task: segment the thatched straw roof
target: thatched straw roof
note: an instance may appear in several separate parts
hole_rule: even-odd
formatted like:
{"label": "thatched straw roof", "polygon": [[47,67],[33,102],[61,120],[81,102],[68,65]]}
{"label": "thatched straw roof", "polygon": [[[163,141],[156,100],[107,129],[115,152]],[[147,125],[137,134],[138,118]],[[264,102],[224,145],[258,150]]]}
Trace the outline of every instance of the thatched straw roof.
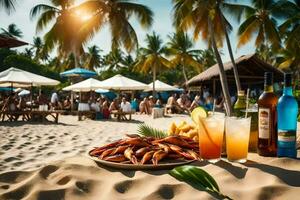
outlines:
{"label": "thatched straw roof", "polygon": [[[274,81],[283,81],[283,72],[269,64],[260,59],[254,54],[249,54],[251,55],[246,55],[242,56],[235,60],[237,67],[240,79],[242,84],[245,83],[259,83],[263,82],[264,76],[264,72],[273,72],[274,77]],[[187,82],[187,85],[192,86],[200,85],[203,83],[213,80],[219,80],[219,68],[217,63],[200,74],[194,77]],[[230,60],[229,62],[224,63],[224,66],[228,81],[233,83],[234,79],[233,66]]]}

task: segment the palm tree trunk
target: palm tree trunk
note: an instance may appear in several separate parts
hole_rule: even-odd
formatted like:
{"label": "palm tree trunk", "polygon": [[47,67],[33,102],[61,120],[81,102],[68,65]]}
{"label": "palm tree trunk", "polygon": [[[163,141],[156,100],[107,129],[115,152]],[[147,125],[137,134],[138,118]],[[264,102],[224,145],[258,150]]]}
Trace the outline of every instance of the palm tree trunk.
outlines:
{"label": "palm tree trunk", "polygon": [[188,89],[187,81],[188,83],[188,81],[185,69],[185,65],[183,63],[182,66],[182,71],[184,76],[186,88]]}
{"label": "palm tree trunk", "polygon": [[241,85],[239,77],[237,68],[234,58],[231,45],[227,30],[226,29],[224,21],[224,17],[222,17],[222,24],[225,35],[227,45],[231,61],[232,62],[234,75],[237,89],[237,91],[240,91],[241,89]]}
{"label": "palm tree trunk", "polygon": [[211,36],[211,41],[216,58],[218,63],[220,74],[220,80],[224,97],[225,99],[225,103],[227,108],[226,111],[228,116],[231,116],[232,112],[231,100],[229,92],[227,80],[226,75],[221,57],[218,50],[215,39],[213,27],[210,17],[208,20],[209,31]]}
{"label": "palm tree trunk", "polygon": [[155,87],[156,75],[156,65],[154,65],[153,68],[153,89],[152,87],[153,91],[153,93],[152,94],[154,99],[156,95]]}

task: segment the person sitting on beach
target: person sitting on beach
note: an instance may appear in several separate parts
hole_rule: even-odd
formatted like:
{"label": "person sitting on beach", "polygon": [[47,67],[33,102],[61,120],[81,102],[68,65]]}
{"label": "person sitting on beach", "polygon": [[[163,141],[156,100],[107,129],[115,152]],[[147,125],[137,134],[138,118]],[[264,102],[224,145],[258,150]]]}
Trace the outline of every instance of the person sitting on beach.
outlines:
{"label": "person sitting on beach", "polygon": [[107,97],[104,97],[104,99],[101,107],[102,107],[103,118],[105,119],[109,119],[110,118],[109,103]]}
{"label": "person sitting on beach", "polygon": [[127,101],[125,97],[123,97],[122,100],[121,104],[121,108],[122,112],[128,113],[131,112],[131,104]]}
{"label": "person sitting on beach", "polygon": [[162,108],[163,107],[162,103],[160,99],[157,99],[157,100],[154,107],[158,108]]}
{"label": "person sitting on beach", "polygon": [[109,111],[112,112],[119,111],[120,107],[119,108],[119,103],[118,98],[115,98],[112,103],[111,103],[109,107]]}
{"label": "person sitting on beach", "polygon": [[142,100],[144,101],[141,101],[139,106],[140,114],[151,114],[150,109],[150,107],[149,102],[147,97],[146,97]]}
{"label": "person sitting on beach", "polygon": [[53,110],[57,109],[61,109],[62,107],[61,102],[60,104],[57,92],[54,91],[51,96],[51,102],[50,100],[51,106],[51,107]]}
{"label": "person sitting on beach", "polygon": [[44,111],[48,110],[48,102],[49,102],[46,96],[45,96],[43,91],[40,91],[40,93],[37,98],[37,104],[39,105],[39,109],[40,111]]}
{"label": "person sitting on beach", "polygon": [[100,107],[96,102],[94,96],[91,96],[89,101],[90,109],[91,110],[96,112],[100,112]]}
{"label": "person sitting on beach", "polygon": [[183,111],[179,105],[178,104],[176,100],[176,98],[177,94],[175,93],[173,94],[168,98],[165,110],[165,113],[171,113],[169,114],[178,113],[184,112]]}
{"label": "person sitting on beach", "polygon": [[180,97],[181,98],[178,98],[176,102],[177,102],[178,105],[182,111],[189,111],[190,103],[186,101],[188,101],[186,94],[185,96],[185,94],[181,94]]}
{"label": "person sitting on beach", "polygon": [[200,95],[196,95],[190,107],[189,108],[190,111],[194,110],[196,107],[203,106],[204,104],[202,100],[201,99]]}
{"label": "person sitting on beach", "polygon": [[210,95],[206,98],[205,103],[205,108],[208,110],[212,110],[213,108],[213,101],[214,101],[212,96]]}
{"label": "person sitting on beach", "polygon": [[154,108],[156,103],[154,98],[151,94],[151,96],[149,96],[149,101],[150,115],[152,113],[152,109]]}
{"label": "person sitting on beach", "polygon": [[99,105],[100,111],[101,112],[102,112],[102,108],[103,110],[102,105],[104,100],[102,99],[104,98],[99,97],[98,99],[97,97],[96,103],[98,107]]}
{"label": "person sitting on beach", "polygon": [[71,102],[69,97],[68,95],[63,103],[63,106],[64,110],[69,111],[71,111]]}
{"label": "person sitting on beach", "polygon": [[136,98],[134,98],[131,102],[131,107],[132,111],[136,112],[140,111],[139,110],[138,102]]}
{"label": "person sitting on beach", "polygon": [[17,107],[18,110],[22,110],[26,109],[26,97],[24,96],[25,97],[20,96],[19,99],[19,101]]}

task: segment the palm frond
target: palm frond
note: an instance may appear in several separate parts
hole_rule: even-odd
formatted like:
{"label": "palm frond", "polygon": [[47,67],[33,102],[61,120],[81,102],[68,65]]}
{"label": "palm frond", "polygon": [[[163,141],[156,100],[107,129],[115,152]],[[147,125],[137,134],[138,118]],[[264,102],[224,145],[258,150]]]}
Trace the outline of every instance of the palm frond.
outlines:
{"label": "palm frond", "polygon": [[164,131],[151,127],[150,126],[143,123],[138,125],[138,131],[137,129],[138,134],[142,135],[142,136],[158,138],[164,138],[168,136],[168,134]]}
{"label": "palm frond", "polygon": [[142,27],[147,28],[148,28],[152,25],[153,21],[153,13],[150,8],[141,4],[129,2],[119,2],[118,5],[118,7],[126,13],[129,18],[131,15],[135,15],[142,26]]}
{"label": "palm frond", "polygon": [[16,0],[1,0],[0,3],[0,9],[1,7],[5,9],[6,13],[9,14],[13,11],[15,11],[15,8]]}

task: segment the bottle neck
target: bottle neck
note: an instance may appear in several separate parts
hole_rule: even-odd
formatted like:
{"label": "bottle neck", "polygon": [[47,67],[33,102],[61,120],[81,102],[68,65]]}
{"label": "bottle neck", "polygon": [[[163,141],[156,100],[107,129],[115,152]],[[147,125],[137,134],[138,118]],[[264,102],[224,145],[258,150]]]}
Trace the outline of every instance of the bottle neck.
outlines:
{"label": "bottle neck", "polygon": [[268,93],[272,93],[273,91],[273,85],[265,85],[264,88],[264,92]]}
{"label": "bottle neck", "polygon": [[293,96],[292,89],[292,87],[290,86],[288,87],[284,87],[283,91],[283,95],[286,95]]}

